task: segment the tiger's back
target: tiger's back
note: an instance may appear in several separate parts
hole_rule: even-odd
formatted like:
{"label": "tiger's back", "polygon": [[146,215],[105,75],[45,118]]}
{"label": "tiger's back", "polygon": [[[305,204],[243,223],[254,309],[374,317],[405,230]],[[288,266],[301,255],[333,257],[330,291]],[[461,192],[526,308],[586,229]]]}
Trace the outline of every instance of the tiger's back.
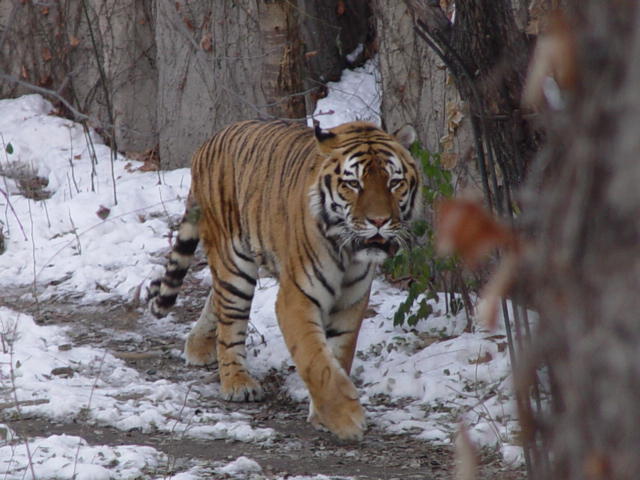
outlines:
{"label": "tiger's back", "polygon": [[260,257],[272,271],[278,271],[274,260],[286,244],[273,234],[278,231],[282,237],[291,223],[299,220],[300,206],[304,199],[309,177],[305,173],[316,168],[317,158],[313,154],[316,147],[313,131],[299,124],[280,121],[271,122],[245,121],[228,127],[202,146],[194,156],[192,164],[192,192],[206,220],[202,224],[202,238],[210,239],[214,244],[219,235],[231,236],[250,250],[254,257]]}
{"label": "tiger's back", "polygon": [[265,265],[277,275],[281,286],[275,308],[284,339],[311,397],[309,419],[314,425],[324,425],[341,438],[360,438],[364,428],[364,415],[349,375],[357,339],[376,265],[410,241],[408,223],[415,217],[420,201],[420,176],[417,166],[401,142],[407,145],[413,140],[412,130],[400,135],[399,140],[368,123],[354,122],[329,130],[313,129],[281,121],[268,122],[248,121],[229,126],[203,145],[193,157],[192,184],[186,212],[163,279],[152,282],[152,311],[160,317],[172,307],[198,241],[202,242],[213,277],[213,287],[199,319],[186,340],[185,353],[188,363],[200,365],[219,361],[222,395],[229,400],[255,401],[263,396],[262,388],[248,372],[244,342],[259,265]]}

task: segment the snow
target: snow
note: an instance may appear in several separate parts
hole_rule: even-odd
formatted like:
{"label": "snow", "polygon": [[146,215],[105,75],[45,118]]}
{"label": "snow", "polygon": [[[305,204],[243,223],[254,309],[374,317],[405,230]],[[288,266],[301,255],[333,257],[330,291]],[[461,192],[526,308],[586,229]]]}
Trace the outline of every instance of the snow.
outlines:
{"label": "snow", "polygon": [[339,82],[328,82],[327,86],[331,94],[318,101],[314,115],[308,119],[308,125],[313,127],[313,119],[318,120],[322,128],[331,128],[349,121],[360,120],[370,122],[381,126],[380,108],[381,102],[381,80],[378,65],[378,59],[374,58],[367,61],[364,66],[351,70],[345,70]]}
{"label": "snow", "polygon": [[[89,446],[85,440],[76,436],[60,435],[53,435],[48,437],[30,440],[27,445],[22,443],[0,446],[0,471],[5,474],[5,478],[46,479],[107,480],[115,478],[124,480],[140,478],[146,470],[157,468],[160,462],[167,460],[153,448],[138,445],[113,447]],[[32,465],[33,471],[27,466]]]}
{"label": "snow", "polygon": [[241,456],[224,466],[217,469],[216,473],[229,475],[234,477],[247,476],[252,473],[258,473],[263,470],[257,462],[244,456]]}
{"label": "snow", "polygon": [[[80,125],[52,115],[52,105],[37,94],[0,102],[0,188],[9,194],[8,200],[0,192],[1,226],[6,238],[6,250],[0,257],[0,291],[21,286],[27,299],[37,295],[39,302],[65,295],[91,305],[110,298],[130,302],[138,290],[163,271],[162,259],[168,248],[169,225],[180,219],[190,184],[189,169],[148,173],[140,170],[141,163],[119,156],[112,161],[109,149],[94,132],[85,133]],[[441,444],[451,444],[461,421],[466,423],[472,442],[499,448],[508,463],[522,463],[522,451],[515,441],[518,431],[504,331],[464,333],[465,315],[447,315],[443,296],[432,302],[434,314],[414,328],[392,326],[393,313],[406,294],[380,280],[374,282],[370,304],[376,314],[364,322],[352,371],[371,426]],[[219,393],[217,384],[147,379],[103,348],[70,345],[67,327],[38,325],[30,315],[0,307],[0,354],[1,402],[15,406],[3,409],[7,419],[17,415],[40,416],[55,422],[83,421],[90,430],[106,426],[145,433],[162,432],[193,438],[259,443],[272,441],[278,433],[272,429],[256,427],[250,415],[214,408],[200,408]],[[196,466],[170,477],[166,472],[167,456],[151,447],[90,445],[80,437],[44,434],[24,442],[13,434],[10,423],[0,426],[0,475],[7,479],[32,478],[31,464],[36,478],[84,479],[169,478],[184,480],[210,478],[211,470]],[[274,309],[278,283],[268,278],[260,280],[252,307],[252,327],[249,332],[250,368],[259,379],[275,370],[285,378],[283,388],[294,401],[306,401],[309,394],[295,371],[277,326]],[[365,119],[379,124],[379,81],[375,60],[370,60],[363,68],[345,72],[340,84],[329,84],[330,95],[318,103],[316,116],[324,129],[351,119]],[[36,201],[25,197],[15,177],[26,170],[47,179],[50,198]],[[253,459],[240,457],[216,470],[232,478],[261,478],[262,467]],[[179,312],[157,321],[145,313],[145,322],[160,330],[181,328],[173,319]],[[103,206],[110,210],[105,220],[96,214]],[[321,480],[327,476],[289,477]]]}

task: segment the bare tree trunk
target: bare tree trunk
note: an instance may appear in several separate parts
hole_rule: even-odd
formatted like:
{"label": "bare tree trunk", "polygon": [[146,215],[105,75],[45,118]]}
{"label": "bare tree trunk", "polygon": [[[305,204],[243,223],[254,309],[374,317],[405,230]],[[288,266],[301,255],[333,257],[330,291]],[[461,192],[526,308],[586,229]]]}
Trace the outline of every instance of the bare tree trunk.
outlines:
{"label": "bare tree trunk", "polygon": [[[30,85],[51,91],[50,100],[61,96],[78,111],[92,117],[92,126],[101,129],[106,140],[125,151],[140,150],[156,144],[155,118],[156,78],[153,26],[151,19],[151,2],[124,0],[63,0],[56,2],[25,2],[15,0],[0,3],[0,74],[5,76],[0,81],[0,97],[33,92]],[[17,79],[24,83],[20,85],[6,77]],[[66,111],[72,118],[74,113]]]}
{"label": "bare tree trunk", "polygon": [[[454,86],[446,86],[449,73],[438,56],[415,32],[413,20],[405,2],[390,2],[386,0],[375,0],[373,4],[377,27],[377,37],[382,85],[382,115],[387,129],[393,132],[408,122],[415,127],[421,143],[428,151],[448,153],[448,148],[444,144],[443,139],[447,134],[452,133],[451,151],[466,151],[469,134],[461,135],[459,131],[449,131],[447,123],[448,106],[458,108],[460,102]],[[456,144],[454,148],[454,133]]]}
{"label": "bare tree trunk", "polygon": [[511,0],[458,0],[455,4],[455,22],[451,23],[437,1],[404,0],[414,17],[417,32],[443,61],[451,73],[461,97],[467,104],[475,137],[478,168],[482,176],[485,195],[489,202],[500,213],[506,214],[513,208],[513,200],[510,187],[521,185],[530,160],[538,148],[537,138],[529,122],[523,117],[520,107],[520,102],[529,53],[529,41],[516,22]]}
{"label": "bare tree trunk", "polygon": [[[370,0],[322,0],[297,0],[302,41],[304,45],[304,89],[313,93],[305,96],[307,111],[313,112],[318,95],[323,95],[326,82],[339,80],[342,71],[352,63],[358,65],[363,59],[371,57],[374,52],[375,33],[372,25]],[[345,57],[357,49],[360,44],[363,48],[361,54],[350,63]]]}
{"label": "bare tree trunk", "polygon": [[274,117],[299,118],[304,117],[306,112],[304,102],[302,72],[302,47],[297,10],[290,1],[281,0],[264,3],[260,9],[260,35],[265,47],[265,55],[263,69],[262,88],[267,104],[267,112]]}
{"label": "bare tree trunk", "polygon": [[369,37],[367,0],[313,2],[309,0],[188,0],[177,2],[161,2],[122,0],[62,0],[55,2],[25,2],[20,0],[0,1],[0,97],[37,91],[72,106],[82,119],[91,118],[91,123],[124,152],[159,147],[163,167],[187,166],[194,150],[213,133],[233,121],[261,117],[304,119],[307,109],[312,110],[325,81],[337,79],[345,63],[343,56]]}
{"label": "bare tree trunk", "polygon": [[315,57],[303,40],[309,36],[304,31],[314,25],[318,28],[338,29],[335,17],[311,18],[305,9],[303,1],[280,0],[270,1],[244,0],[232,2],[225,0],[212,0],[208,2],[157,3],[156,30],[160,77],[159,86],[158,118],[160,134],[160,156],[164,167],[187,166],[192,153],[204,139],[231,122],[249,118],[286,118],[304,120],[306,109],[305,101],[311,88],[318,88],[305,80],[309,71],[306,60]]}
{"label": "bare tree trunk", "polygon": [[529,181],[528,224],[536,234],[521,280],[530,286],[536,309],[540,312],[540,324],[532,346],[529,373],[541,366],[552,373],[553,409],[548,415],[525,422],[525,440],[540,439],[553,458],[551,473],[538,470],[535,479],[636,479],[640,470],[640,356],[640,188],[639,136],[640,103],[640,11],[635,0],[621,0],[614,5],[598,0],[574,0],[569,2],[568,15],[578,46],[576,58],[579,74],[579,82],[565,109],[543,118],[549,132],[547,147],[535,161]]}

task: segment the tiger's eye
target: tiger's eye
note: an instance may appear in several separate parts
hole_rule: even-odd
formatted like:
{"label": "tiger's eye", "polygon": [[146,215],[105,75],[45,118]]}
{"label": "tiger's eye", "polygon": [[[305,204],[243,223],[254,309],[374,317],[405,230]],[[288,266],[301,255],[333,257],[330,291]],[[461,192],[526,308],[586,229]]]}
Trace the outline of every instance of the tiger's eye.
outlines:
{"label": "tiger's eye", "polygon": [[357,180],[348,180],[344,181],[344,183],[354,190],[359,190],[360,188],[360,182]]}
{"label": "tiger's eye", "polygon": [[389,185],[390,189],[394,189],[401,185],[404,181],[403,179],[392,179],[389,183]]}

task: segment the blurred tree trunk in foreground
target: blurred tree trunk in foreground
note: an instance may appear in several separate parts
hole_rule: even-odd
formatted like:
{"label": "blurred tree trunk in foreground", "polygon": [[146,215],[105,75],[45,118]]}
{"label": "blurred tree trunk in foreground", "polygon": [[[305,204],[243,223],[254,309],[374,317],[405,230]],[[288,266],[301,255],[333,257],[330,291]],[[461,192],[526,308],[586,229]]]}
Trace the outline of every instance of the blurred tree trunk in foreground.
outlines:
{"label": "blurred tree trunk in foreground", "polygon": [[[437,0],[405,0],[430,46],[444,57],[463,99],[467,101],[482,142],[476,153],[486,154],[488,168],[493,154],[498,168],[495,180],[489,170],[488,198],[497,208],[513,206],[496,185],[519,186],[526,171],[519,222],[531,235],[517,281],[540,318],[539,325],[519,362],[517,373],[522,398],[527,399],[540,371],[544,382],[548,375],[552,393],[550,406],[537,415],[521,401],[523,440],[533,448],[533,479],[630,480],[640,477],[640,233],[640,27],[640,9],[637,0],[568,0],[561,2],[567,21],[560,36],[573,45],[555,45],[547,53],[559,68],[574,63],[577,74],[571,83],[558,90],[560,101],[552,99],[553,89],[544,90],[553,109],[541,111],[534,123],[525,121],[519,107],[528,43],[513,28],[511,1],[456,0],[456,20],[451,25]],[[545,130],[545,146],[536,156],[537,131]]]}
{"label": "blurred tree trunk in foreground", "polygon": [[546,146],[533,164],[529,179],[525,209],[528,226],[536,233],[532,251],[526,255],[523,278],[532,294],[535,308],[540,314],[539,332],[534,333],[529,368],[550,366],[553,390],[552,409],[541,419],[524,419],[525,437],[536,435],[552,460],[550,473],[537,472],[535,479],[637,479],[640,475],[640,259],[640,11],[637,0],[606,2],[599,0],[570,0],[566,11],[570,32],[576,40],[576,56],[563,61],[576,62],[578,80],[563,109],[543,116],[548,136]]}

